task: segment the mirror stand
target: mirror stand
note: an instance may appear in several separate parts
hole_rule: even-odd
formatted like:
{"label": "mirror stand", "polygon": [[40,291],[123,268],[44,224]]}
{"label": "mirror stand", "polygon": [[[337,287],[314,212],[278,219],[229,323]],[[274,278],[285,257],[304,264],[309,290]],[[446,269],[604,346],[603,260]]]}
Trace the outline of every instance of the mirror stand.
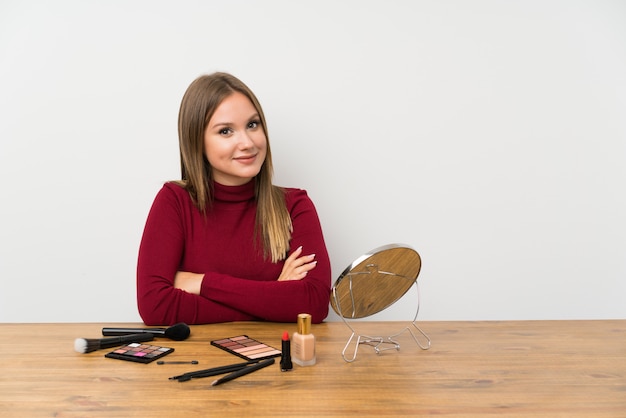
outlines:
{"label": "mirror stand", "polygon": [[[350,324],[343,315],[339,315],[352,333],[347,342],[342,352],[342,356],[345,361],[350,363],[356,360],[357,355],[360,344],[372,346],[376,354],[380,354],[383,351],[395,349],[400,351],[400,345],[396,338],[407,331],[418,346],[423,350],[428,350],[431,345],[431,341],[429,337],[416,323],[420,305],[420,298],[419,285],[416,278],[414,282],[417,294],[417,304],[415,316],[410,324],[405,327],[399,332],[386,337],[380,336],[371,336],[359,334]],[[346,352],[353,341],[356,338],[354,351],[351,358],[346,358]],[[333,296],[336,304],[341,312],[339,301],[339,297],[337,295],[336,288],[333,288]],[[426,340],[423,344],[413,330],[414,329]]]}

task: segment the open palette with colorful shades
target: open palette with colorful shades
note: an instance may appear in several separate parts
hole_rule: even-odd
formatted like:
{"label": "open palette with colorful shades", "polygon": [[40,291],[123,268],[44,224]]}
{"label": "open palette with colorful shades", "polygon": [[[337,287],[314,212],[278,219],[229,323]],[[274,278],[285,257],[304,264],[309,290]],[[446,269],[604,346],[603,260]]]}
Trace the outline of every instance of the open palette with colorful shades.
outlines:
{"label": "open palette with colorful shades", "polygon": [[240,335],[233,337],[210,341],[212,345],[244,359],[249,360],[260,360],[281,356],[281,351],[257,340],[250,338],[246,335]]}
{"label": "open palette with colorful shades", "polygon": [[158,346],[149,344],[139,343],[129,343],[105,355],[105,357],[142,363],[149,363],[173,352],[174,348]]}

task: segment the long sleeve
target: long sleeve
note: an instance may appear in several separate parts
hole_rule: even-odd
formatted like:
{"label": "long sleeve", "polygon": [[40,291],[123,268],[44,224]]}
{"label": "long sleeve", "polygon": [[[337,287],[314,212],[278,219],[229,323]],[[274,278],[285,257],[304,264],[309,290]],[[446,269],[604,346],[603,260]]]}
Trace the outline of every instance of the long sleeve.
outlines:
{"label": "long sleeve", "polygon": [[[314,322],[320,322],[327,316],[330,290],[330,264],[320,224],[314,205],[302,189],[286,189],[286,202],[293,222],[292,249],[302,246],[305,254],[316,253],[317,266],[301,281],[277,282],[284,263],[272,263],[264,259],[258,244],[254,238],[254,216],[256,212],[256,203],[253,198],[253,186],[247,185],[236,188],[217,187],[215,204],[205,216],[194,207],[187,192],[177,185],[167,183],[158,194],[149,213],[139,251],[137,274],[137,296],[139,312],[146,324],[152,325],[182,322],[194,324],[248,320],[262,320],[282,322],[295,322],[298,313],[305,312],[312,314]],[[200,295],[193,295],[173,287],[176,271],[187,271],[205,274]]]}
{"label": "long sleeve", "polygon": [[305,254],[316,254],[317,265],[303,280],[281,282],[277,281],[283,266],[282,262],[273,266],[273,280],[248,280],[221,274],[207,273],[202,286],[201,295],[216,302],[229,306],[263,320],[279,322],[295,322],[299,313],[311,313],[313,322],[318,323],[325,319],[328,313],[331,275],[330,263],[317,213],[311,201],[303,190],[292,190],[287,200],[293,224],[293,232],[290,244],[292,250],[302,246]]}

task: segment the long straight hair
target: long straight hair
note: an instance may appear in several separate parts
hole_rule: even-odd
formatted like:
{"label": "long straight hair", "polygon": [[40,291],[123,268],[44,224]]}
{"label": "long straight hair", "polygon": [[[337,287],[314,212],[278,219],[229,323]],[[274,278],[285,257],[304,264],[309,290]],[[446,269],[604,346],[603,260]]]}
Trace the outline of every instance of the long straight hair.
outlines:
{"label": "long straight hair", "polygon": [[243,94],[250,100],[258,113],[267,142],[267,153],[261,168],[255,179],[255,192],[257,203],[257,210],[255,222],[255,241],[262,244],[264,257],[276,262],[285,259],[288,252],[292,229],[291,219],[286,207],[284,190],[272,184],[273,169],[269,139],[265,117],[260,104],[253,92],[241,81],[230,74],[218,72],[213,74],[200,76],[190,84],[182,99],[179,113],[178,128],[181,165],[181,179],[178,183],[188,191],[194,203],[201,212],[205,214],[211,209],[214,196],[212,168],[204,152],[204,136],[205,130],[216,109],[224,99],[236,92]]}

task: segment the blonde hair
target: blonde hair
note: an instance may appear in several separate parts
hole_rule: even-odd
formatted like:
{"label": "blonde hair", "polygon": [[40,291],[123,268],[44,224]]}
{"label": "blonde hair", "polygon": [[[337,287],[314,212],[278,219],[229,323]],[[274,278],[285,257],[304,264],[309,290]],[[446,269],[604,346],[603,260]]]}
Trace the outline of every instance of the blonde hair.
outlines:
{"label": "blonde hair", "polygon": [[255,242],[261,241],[264,256],[273,262],[277,262],[286,258],[288,252],[292,229],[291,219],[286,207],[284,190],[272,184],[273,169],[269,139],[265,118],[260,104],[253,92],[241,81],[230,74],[217,72],[209,75],[200,76],[190,84],[183,97],[180,107],[178,125],[181,166],[181,179],[178,183],[187,190],[198,209],[204,213],[211,208],[213,197],[213,178],[211,166],[204,153],[204,133],[207,125],[216,109],[225,98],[236,92],[243,94],[250,100],[258,113],[267,141],[267,151],[264,163],[255,179],[255,192],[257,203]]}

